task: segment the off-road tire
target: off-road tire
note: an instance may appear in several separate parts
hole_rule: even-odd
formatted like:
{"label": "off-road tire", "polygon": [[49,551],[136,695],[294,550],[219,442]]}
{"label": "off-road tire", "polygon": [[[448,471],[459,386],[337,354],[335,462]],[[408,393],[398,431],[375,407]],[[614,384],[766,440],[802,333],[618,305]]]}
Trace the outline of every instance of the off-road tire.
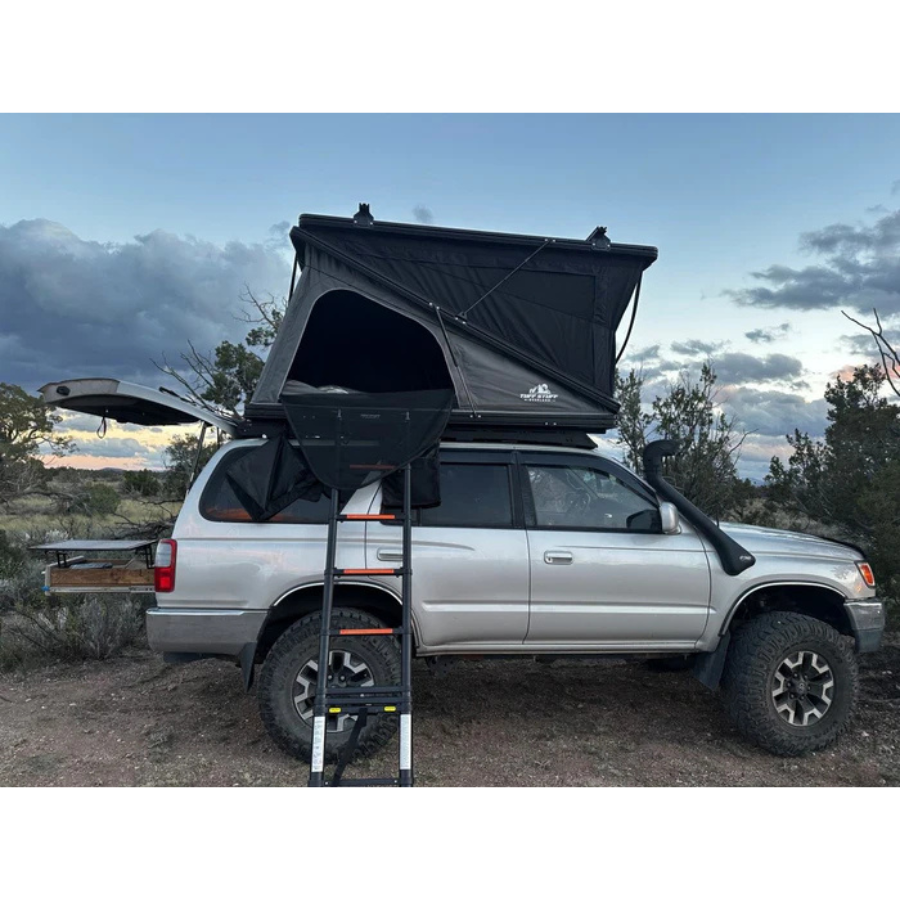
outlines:
{"label": "off-road tire", "polygon": [[[311,757],[312,719],[303,720],[294,703],[293,694],[297,676],[309,661],[317,662],[319,649],[320,615],[316,613],[300,619],[284,632],[271,649],[262,666],[257,689],[259,709],[265,728],[275,743],[288,754],[309,763]],[[399,685],[401,675],[399,646],[395,638],[382,636],[334,636],[330,643],[332,652],[347,651],[365,662],[376,685]],[[376,752],[390,740],[397,728],[397,717],[392,715],[370,715],[360,734],[356,756],[367,756]],[[357,610],[343,609],[333,612],[332,628],[385,628],[385,624],[372,616]],[[326,733],[326,760],[334,763],[350,732],[349,726],[343,733]]]}
{"label": "off-road tire", "polygon": [[[722,694],[727,714],[743,736],[764,749],[781,756],[798,756],[824,748],[832,743],[847,729],[856,707],[859,688],[858,668],[851,642],[821,620],[795,613],[772,612],[760,615],[741,627],[734,635],[729,649],[722,681]],[[825,661],[833,676],[830,705],[820,718],[805,725],[791,724],[777,711],[773,691],[776,685],[776,673],[785,661],[799,652],[813,653]]]}

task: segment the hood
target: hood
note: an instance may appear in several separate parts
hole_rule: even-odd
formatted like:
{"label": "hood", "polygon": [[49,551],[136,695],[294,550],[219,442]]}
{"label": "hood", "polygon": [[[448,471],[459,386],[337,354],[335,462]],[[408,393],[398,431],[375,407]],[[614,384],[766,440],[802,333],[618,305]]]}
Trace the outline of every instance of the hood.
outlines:
{"label": "hood", "polygon": [[726,533],[757,556],[767,554],[808,556],[848,560],[863,560],[863,554],[849,545],[804,533],[733,523],[721,523],[720,528]]}

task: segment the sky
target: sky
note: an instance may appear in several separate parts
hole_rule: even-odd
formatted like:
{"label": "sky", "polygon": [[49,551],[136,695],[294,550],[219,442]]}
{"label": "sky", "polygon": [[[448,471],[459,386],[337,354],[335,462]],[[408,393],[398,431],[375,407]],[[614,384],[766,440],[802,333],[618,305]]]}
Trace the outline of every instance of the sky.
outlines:
{"label": "sky", "polygon": [[[840,312],[868,319],[877,306],[889,330],[900,328],[900,115],[314,115],[10,115],[0,116],[0,379],[32,390],[59,378],[105,375],[155,386],[168,383],[154,363],[177,360],[189,340],[202,350],[242,336],[245,328],[236,318],[242,289],[284,296],[290,281],[288,230],[301,212],[347,216],[367,201],[376,219],[579,238],[605,224],[613,241],[656,245],[660,258],[645,275],[638,318],[622,367],[640,366],[647,379],[648,400],[669,379],[709,358],[718,373],[722,406],[752,433],[742,451],[741,474],[760,479],[795,428],[820,436],[826,424],[823,391],[830,378],[872,357],[871,341]],[[158,467],[170,431],[114,426],[101,441],[88,417],[74,416],[66,424],[80,449],[68,462],[87,466]]]}

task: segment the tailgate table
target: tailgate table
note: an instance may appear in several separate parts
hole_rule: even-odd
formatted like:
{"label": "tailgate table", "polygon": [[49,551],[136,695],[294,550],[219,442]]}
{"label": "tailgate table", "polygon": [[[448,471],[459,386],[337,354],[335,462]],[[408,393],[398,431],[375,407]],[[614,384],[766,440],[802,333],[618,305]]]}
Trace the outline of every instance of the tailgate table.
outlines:
{"label": "tailgate table", "polygon": [[56,561],[46,566],[44,591],[48,593],[154,593],[153,548],[157,540],[80,540],[74,539],[33,546],[33,551],[43,551],[45,555],[55,554]]}

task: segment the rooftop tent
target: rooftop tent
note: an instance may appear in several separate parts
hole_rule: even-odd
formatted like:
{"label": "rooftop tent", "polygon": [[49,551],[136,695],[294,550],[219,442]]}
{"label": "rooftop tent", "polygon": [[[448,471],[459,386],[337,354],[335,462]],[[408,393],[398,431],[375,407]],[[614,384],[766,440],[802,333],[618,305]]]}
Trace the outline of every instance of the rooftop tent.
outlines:
{"label": "rooftop tent", "polygon": [[611,243],[600,228],[584,241],[375,222],[365,207],[351,219],[304,215],[290,233],[302,273],[246,414],[251,420],[283,416],[280,398],[285,389],[335,388],[372,394],[451,389],[455,395],[449,430],[495,433],[601,432],[613,426],[618,406],[613,397],[616,330],[645,270],[657,257],[656,248]]}

